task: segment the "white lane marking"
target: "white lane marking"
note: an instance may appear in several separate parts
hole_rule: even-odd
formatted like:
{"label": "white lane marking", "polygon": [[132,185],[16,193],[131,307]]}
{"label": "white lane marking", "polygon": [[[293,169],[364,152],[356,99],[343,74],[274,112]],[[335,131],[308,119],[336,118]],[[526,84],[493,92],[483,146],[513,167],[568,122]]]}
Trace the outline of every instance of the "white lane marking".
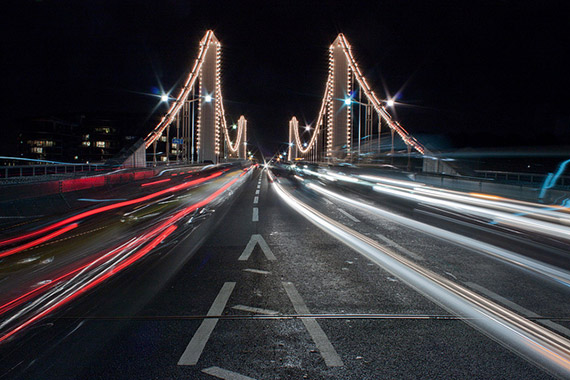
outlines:
{"label": "white lane marking", "polygon": [[273,315],[280,314],[278,313],[280,312],[271,310],[253,307],[242,305],[236,305],[232,307],[233,309],[245,311],[254,313],[258,314]]}
{"label": "white lane marking", "polygon": [[335,204],[333,202],[326,198],[322,198],[327,204],[331,205]]}
{"label": "white lane marking", "polygon": [[408,250],[390,239],[386,237],[381,234],[375,234],[378,238],[382,240],[390,246],[397,249],[399,251],[417,260],[421,261],[425,260],[420,256],[419,255]]}
{"label": "white lane marking", "polygon": [[[517,304],[475,283],[469,282],[464,283],[471,288],[476,290],[482,293],[488,297],[495,300],[500,303],[528,317],[535,318],[540,318],[540,315]],[[537,322],[544,325],[549,327],[569,337],[570,337],[570,329],[560,325],[550,320],[545,319],[543,320],[538,320]]]}
{"label": "white lane marking", "polygon": [[202,370],[202,372],[215,377],[226,380],[255,380],[255,379],[235,372],[223,369],[219,367],[213,366],[215,367],[210,367]]}
{"label": "white lane marking", "polygon": [[257,189],[260,189],[261,184],[258,184]]}
{"label": "white lane marking", "polygon": [[255,207],[253,208],[252,221],[253,222],[258,222],[259,220],[259,214],[258,209],[259,208]]}
{"label": "white lane marking", "polygon": [[[178,362],[178,365],[196,365],[206,344],[218,321],[217,318],[204,319],[204,320],[192,338]],[[236,282],[226,282],[223,286],[213,303],[207,314],[209,316],[216,316],[221,315],[232,292],[235,286]]]}
{"label": "white lane marking", "polygon": [[260,191],[259,188],[257,191],[256,189],[255,195],[259,195]]}
{"label": "white lane marking", "polygon": [[266,242],[261,235],[257,234],[253,234],[250,239],[246,247],[238,259],[240,261],[246,261],[250,256],[256,244],[258,244],[262,250],[267,260],[274,261],[277,259],[276,258]]}
{"label": "white lane marking", "polygon": [[[336,367],[343,366],[343,362],[323,330],[322,329],[315,318],[303,318],[301,319],[316,345],[325,361],[325,364],[329,367]],[[310,314],[310,312],[294,285],[290,282],[282,282],[283,285],[297,313],[306,315]]]}
{"label": "white lane marking", "polygon": [[361,222],[357,218],[353,216],[344,210],[340,208],[337,208],[339,212],[340,212],[344,215],[350,219],[355,222]]}
{"label": "white lane marking", "polygon": [[271,272],[262,270],[247,268],[242,270],[244,271],[258,274],[262,274],[266,275],[271,274]]}
{"label": "white lane marking", "polygon": [[260,197],[256,196],[255,195],[253,203],[256,204],[258,203],[259,199],[259,198]]}

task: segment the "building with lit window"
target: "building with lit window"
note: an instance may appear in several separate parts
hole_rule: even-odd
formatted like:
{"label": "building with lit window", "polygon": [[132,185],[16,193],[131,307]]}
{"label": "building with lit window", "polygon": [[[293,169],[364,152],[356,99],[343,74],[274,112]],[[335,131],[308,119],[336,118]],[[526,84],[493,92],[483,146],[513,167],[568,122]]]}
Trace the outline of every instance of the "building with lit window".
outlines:
{"label": "building with lit window", "polygon": [[25,121],[20,129],[18,141],[18,156],[27,158],[63,162],[105,162],[119,153],[122,148],[132,145],[141,137],[136,130],[145,130],[142,125],[147,118],[143,115],[117,114],[104,115],[98,114],[75,114],[60,118],[53,117],[32,119]]}

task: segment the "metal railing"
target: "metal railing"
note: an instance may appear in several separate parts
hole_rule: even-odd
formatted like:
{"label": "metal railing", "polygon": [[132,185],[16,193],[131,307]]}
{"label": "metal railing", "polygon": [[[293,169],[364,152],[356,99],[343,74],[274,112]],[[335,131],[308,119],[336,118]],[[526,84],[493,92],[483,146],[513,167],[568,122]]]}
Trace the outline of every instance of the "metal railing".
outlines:
{"label": "metal railing", "polygon": [[27,177],[51,175],[56,175],[80,173],[99,171],[107,170],[102,165],[98,164],[49,164],[45,165],[32,165],[10,166],[4,166],[0,167],[0,179],[14,178],[19,177]]}
{"label": "metal railing", "polygon": [[[544,183],[548,175],[549,174],[534,173],[512,172],[501,171],[479,170],[475,170],[477,176],[488,179],[492,179],[496,181],[527,183],[540,184]],[[556,187],[570,187],[570,176],[560,176],[557,181]]]}

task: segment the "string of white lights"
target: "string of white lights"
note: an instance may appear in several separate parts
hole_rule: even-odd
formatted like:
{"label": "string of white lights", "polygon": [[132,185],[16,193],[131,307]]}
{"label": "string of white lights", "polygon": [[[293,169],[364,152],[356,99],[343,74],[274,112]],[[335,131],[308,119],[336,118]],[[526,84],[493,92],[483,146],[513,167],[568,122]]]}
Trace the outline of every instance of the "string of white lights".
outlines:
{"label": "string of white lights", "polygon": [[343,34],[339,34],[339,38],[348,61],[349,65],[365,95],[373,106],[376,111],[386,122],[390,128],[398,133],[398,134],[406,144],[412,147],[421,154],[425,154],[425,148],[413,137],[397,122],[393,120],[391,116],[371,89],[360,69],[353,55],[352,54],[350,45]]}
{"label": "string of white lights", "polygon": [[199,76],[208,48],[214,36],[213,31],[209,30],[200,42],[200,46],[198,56],[190,73],[179,95],[167,113],[155,128],[145,139],[145,148],[147,148],[162,136],[163,132],[172,122],[178,114],[183,105],[191,93],[194,85]]}
{"label": "string of white lights", "polygon": [[[329,96],[329,81],[332,81],[332,75],[329,74],[329,77],[327,81],[327,85],[325,87],[325,91],[319,112],[317,120],[314,131],[308,143],[307,142],[307,147],[303,147],[300,137],[298,127],[298,120],[294,117],[291,119],[290,126],[293,130],[295,139],[295,143],[299,151],[303,154],[307,154],[316,144],[318,135],[323,122],[327,107],[327,100]],[[291,124],[292,121],[293,127]]]}

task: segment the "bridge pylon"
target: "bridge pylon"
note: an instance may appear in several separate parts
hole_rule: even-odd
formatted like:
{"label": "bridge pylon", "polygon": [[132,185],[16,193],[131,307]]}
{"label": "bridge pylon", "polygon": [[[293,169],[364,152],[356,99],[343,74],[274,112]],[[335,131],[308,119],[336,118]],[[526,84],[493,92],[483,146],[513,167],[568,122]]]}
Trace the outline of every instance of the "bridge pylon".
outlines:
{"label": "bridge pylon", "polygon": [[229,148],[229,157],[247,158],[246,136],[247,122],[243,116],[238,120],[238,131],[236,142],[232,143],[228,133],[221,87],[221,43],[210,29],[205,35],[200,42],[199,52],[191,71],[183,87],[166,114],[155,128],[145,139],[145,149],[153,148],[151,153],[153,162],[164,161],[168,163],[173,160],[191,163],[218,163],[226,156],[225,147]]}

